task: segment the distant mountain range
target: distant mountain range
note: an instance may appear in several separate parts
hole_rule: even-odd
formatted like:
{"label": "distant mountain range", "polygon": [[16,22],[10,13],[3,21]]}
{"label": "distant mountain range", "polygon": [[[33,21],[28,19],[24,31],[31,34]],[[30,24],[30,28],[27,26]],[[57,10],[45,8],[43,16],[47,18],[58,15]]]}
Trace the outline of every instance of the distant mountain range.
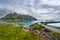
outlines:
{"label": "distant mountain range", "polygon": [[5,16],[4,17],[0,19],[2,21],[32,21],[37,20],[37,19],[31,16],[27,15],[17,14],[15,11],[14,13],[10,13]]}

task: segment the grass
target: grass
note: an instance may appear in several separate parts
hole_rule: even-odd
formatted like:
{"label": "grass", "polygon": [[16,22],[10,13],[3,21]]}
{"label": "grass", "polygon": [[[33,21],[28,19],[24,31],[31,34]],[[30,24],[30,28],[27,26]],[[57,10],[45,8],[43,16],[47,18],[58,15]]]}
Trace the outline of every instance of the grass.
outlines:
{"label": "grass", "polygon": [[57,37],[58,39],[59,40],[60,40],[60,33],[54,32],[52,30],[53,35]]}
{"label": "grass", "polygon": [[[0,24],[0,40],[40,40],[39,36],[36,35],[31,33],[32,32],[27,32],[23,30],[23,26],[19,25],[11,24]],[[32,28],[37,30],[41,30],[42,27],[40,25],[36,24],[35,23],[32,27]],[[56,36],[58,39],[59,40],[60,40],[60,34],[55,32],[51,31],[52,35]],[[45,27],[44,28],[45,30]],[[46,33],[46,35],[47,35],[47,34]]]}
{"label": "grass", "polygon": [[[41,31],[42,27],[44,30],[47,28],[43,27],[38,24],[33,25],[32,28]],[[49,33],[51,33],[51,35],[54,35],[58,40],[60,40],[60,33],[53,32],[51,29]],[[48,34],[46,34],[47,36]],[[47,33],[48,33],[48,32]]]}
{"label": "grass", "polygon": [[40,30],[40,26],[41,25],[35,24],[31,27],[36,30]]}
{"label": "grass", "polygon": [[0,40],[39,40],[39,37],[36,35],[29,32],[24,31],[22,26],[18,26],[11,24],[0,24]]}

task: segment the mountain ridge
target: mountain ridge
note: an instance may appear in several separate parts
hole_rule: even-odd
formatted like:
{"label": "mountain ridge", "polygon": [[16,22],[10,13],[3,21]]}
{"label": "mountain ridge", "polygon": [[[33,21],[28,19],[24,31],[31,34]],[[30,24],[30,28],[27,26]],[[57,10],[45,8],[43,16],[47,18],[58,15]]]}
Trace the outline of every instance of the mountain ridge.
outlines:
{"label": "mountain ridge", "polygon": [[14,13],[10,13],[5,16],[2,18],[1,19],[1,20],[8,21],[32,21],[37,20],[37,19],[31,16],[27,15],[17,14],[15,11]]}

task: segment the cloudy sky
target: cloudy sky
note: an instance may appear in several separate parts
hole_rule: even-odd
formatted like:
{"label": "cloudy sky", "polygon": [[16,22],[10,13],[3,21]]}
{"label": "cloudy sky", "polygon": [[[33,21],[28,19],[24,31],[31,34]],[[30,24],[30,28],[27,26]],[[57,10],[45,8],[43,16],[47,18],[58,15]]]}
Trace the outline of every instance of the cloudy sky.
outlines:
{"label": "cloudy sky", "polygon": [[0,0],[0,17],[1,17],[11,12],[17,12],[18,14],[22,14],[29,15],[33,16],[39,20],[47,20],[45,19],[54,20],[60,20],[60,0]]}

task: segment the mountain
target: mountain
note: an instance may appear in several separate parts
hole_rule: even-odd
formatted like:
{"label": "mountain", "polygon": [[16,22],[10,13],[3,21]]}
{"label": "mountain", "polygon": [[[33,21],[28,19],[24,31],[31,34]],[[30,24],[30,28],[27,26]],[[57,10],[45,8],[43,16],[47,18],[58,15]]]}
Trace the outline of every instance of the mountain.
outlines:
{"label": "mountain", "polygon": [[32,21],[37,20],[37,19],[31,16],[27,15],[17,14],[15,11],[14,13],[10,13],[5,16],[2,18],[1,19],[1,20],[8,21]]}

